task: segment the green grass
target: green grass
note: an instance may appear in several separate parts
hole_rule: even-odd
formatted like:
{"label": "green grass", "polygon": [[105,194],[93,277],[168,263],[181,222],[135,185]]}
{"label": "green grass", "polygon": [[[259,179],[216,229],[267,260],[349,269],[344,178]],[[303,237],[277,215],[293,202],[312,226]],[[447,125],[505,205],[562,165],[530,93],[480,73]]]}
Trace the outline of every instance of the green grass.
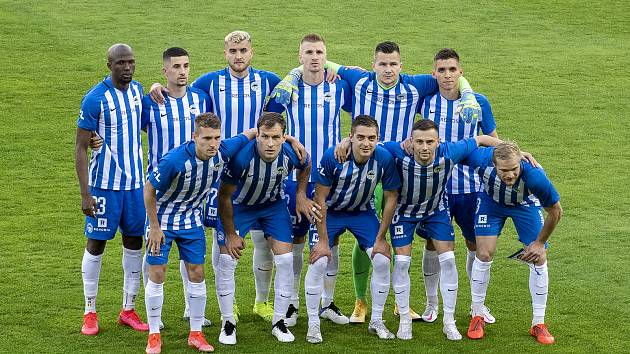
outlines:
{"label": "green grass", "polygon": [[[218,352],[320,351],[324,352],[365,351],[604,352],[627,351],[630,311],[630,235],[630,195],[626,187],[630,165],[627,130],[629,79],[627,69],[630,46],[630,16],[622,1],[501,1],[461,2],[451,4],[439,1],[339,2],[333,6],[311,2],[260,3],[216,1],[191,4],[149,2],[0,1],[0,38],[2,77],[0,84],[0,199],[2,242],[0,249],[0,352],[142,352],[147,336],[116,325],[114,321],[120,305],[122,283],[120,237],[107,247],[97,301],[103,332],[93,339],[79,335],[83,303],[80,264],[84,243],[80,202],[73,161],[76,118],[82,95],[106,74],[105,51],[114,42],[126,42],[134,48],[137,61],[136,79],[146,86],[162,79],[160,53],[167,47],[177,45],[190,50],[192,63],[191,78],[226,66],[222,55],[223,37],[234,28],[248,30],[254,38],[254,66],[282,74],[297,64],[297,44],[303,33],[318,32],[327,40],[330,60],[369,67],[373,48],[378,41],[395,40],[401,45],[405,73],[430,72],[433,53],[443,47],[453,47],[461,54],[466,76],[476,90],[487,95],[493,106],[500,136],[516,140],[541,161],[560,192],[565,215],[552,238],[549,252],[550,282],[547,321],[558,342],[552,347],[540,347],[527,333],[531,314],[526,267],[504,258],[519,246],[511,225],[504,231],[493,268],[488,303],[498,320],[483,341],[447,342],[439,324],[415,324],[413,342],[381,341],[367,334],[365,326],[336,327],[323,323],[324,344],[317,346],[306,345],[304,316],[294,331],[297,343],[280,346],[269,333],[269,326],[250,315],[254,292],[251,271],[251,242],[237,270],[237,299],[242,311],[237,347],[216,346]],[[181,319],[183,300],[177,267],[171,267],[166,286],[164,352],[185,352],[187,324]],[[348,314],[353,304],[350,259],[352,241],[349,236],[342,239],[342,260],[335,301]],[[459,306],[456,315],[461,332],[468,324],[469,289],[463,265],[464,245],[458,237],[458,263],[460,274]],[[424,300],[418,244],[412,266],[412,307],[421,311]],[[213,286],[209,286],[207,316],[215,322],[220,321]],[[218,325],[204,330],[212,343],[217,343]],[[396,320],[391,314],[391,296],[384,316],[393,330]],[[140,295],[139,310],[144,318],[144,306]]]}

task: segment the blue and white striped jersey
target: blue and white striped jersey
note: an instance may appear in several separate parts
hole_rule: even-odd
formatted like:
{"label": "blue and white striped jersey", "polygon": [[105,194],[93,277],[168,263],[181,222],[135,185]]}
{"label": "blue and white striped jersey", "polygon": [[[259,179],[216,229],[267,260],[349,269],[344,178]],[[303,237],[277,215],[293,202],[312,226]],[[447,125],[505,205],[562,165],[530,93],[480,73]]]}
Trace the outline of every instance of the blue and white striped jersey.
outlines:
{"label": "blue and white striped jersey", "polygon": [[[425,97],[421,106],[420,113],[425,119],[429,119],[435,122],[438,127],[438,131],[441,142],[454,142],[479,135],[479,128],[485,134],[491,133],[496,130],[496,125],[490,104],[485,96],[475,93],[476,98],[481,107],[481,114],[477,122],[467,123],[460,119],[459,115],[455,114],[455,110],[459,104],[459,99],[455,100],[449,100],[444,98],[439,92],[433,95]],[[479,176],[468,166],[457,164],[451,176],[451,178],[447,186],[447,193],[452,194],[463,194],[483,191]]]}
{"label": "blue and white striped jersey", "polygon": [[[304,145],[314,164],[309,181],[316,181],[316,167],[323,154],[328,148],[337,144],[341,141],[340,115],[342,109],[349,112],[351,108],[352,96],[347,82],[343,80],[337,80],[332,84],[324,81],[318,85],[305,84],[302,80],[298,85],[299,98],[297,102],[292,100],[286,107],[288,135],[295,137]],[[289,178],[296,180],[295,172]]]}
{"label": "blue and white striped jersey", "polygon": [[442,143],[436,148],[434,161],[425,166],[416,161],[412,155],[408,155],[400,146],[400,142],[387,142],[382,145],[394,156],[397,169],[401,176],[402,184],[398,199],[397,214],[408,217],[422,217],[430,215],[435,212],[446,208],[444,195],[446,185],[455,164],[465,159],[477,146],[474,138],[469,138],[455,143],[447,142]]}
{"label": "blue and white striped jersey", "polygon": [[[228,68],[223,69],[203,75],[193,82],[192,86],[200,89],[210,95],[211,109],[221,120],[222,138],[228,138],[255,127],[258,119],[263,111],[267,98],[281,79],[272,72],[254,69],[250,67],[248,76],[241,79],[232,76]],[[266,110],[280,113],[284,110],[283,106],[271,100]]]}
{"label": "blue and white striped jersey", "polygon": [[337,161],[334,156],[334,146],[325,151],[320,163],[318,170],[316,183],[331,187],[330,192],[326,199],[328,209],[336,211],[357,211],[374,210],[373,196],[377,183],[382,182],[383,190],[397,190],[401,184],[399,175],[392,155],[384,147],[377,146],[372,156],[365,164],[357,165],[354,160],[353,154],[342,164]]}
{"label": "blue and white striped jersey", "polygon": [[352,69],[342,66],[337,73],[349,83],[354,95],[352,111],[352,118],[364,114],[375,118],[378,123],[380,132],[379,137],[380,141],[397,141],[402,140],[410,136],[414,120],[419,104],[424,97],[438,91],[437,81],[430,75],[413,75],[401,74],[398,83],[392,88],[386,90],[379,86],[374,72],[367,72],[357,69]]}
{"label": "blue and white striped jersey", "polygon": [[237,189],[232,197],[233,204],[250,205],[259,205],[284,199],[284,182],[289,174],[295,169],[305,169],[310,163],[309,157],[303,165],[298,159],[290,144],[284,143],[277,158],[271,162],[264,161],[260,156],[257,149],[257,141],[254,139],[247,144],[232,160],[227,166],[221,180],[226,183],[237,185]]}
{"label": "blue and white striped jersey", "polygon": [[147,173],[153,170],[162,156],[172,149],[192,139],[192,133],[194,130],[194,121],[196,116],[209,111],[210,105],[210,101],[208,95],[201,90],[189,86],[185,95],[179,98],[174,98],[169,96],[165,96],[165,104],[156,104],[149,96],[145,96],[142,101],[143,106],[142,115],[142,123],[141,128],[146,129],[148,137],[148,164]]}
{"label": "blue and white striped jersey", "polygon": [[92,88],[83,98],[80,112],[77,123],[79,128],[90,131],[95,131],[103,140],[103,146],[92,153],[89,168],[89,186],[109,190],[129,190],[143,187],[142,147],[140,131],[143,91],[141,84],[133,80],[126,91],[121,91],[115,88],[109,76]]}
{"label": "blue and white striped jersey", "polygon": [[223,170],[224,166],[249,141],[244,135],[237,135],[235,138],[222,140],[217,155],[205,161],[201,160],[196,156],[194,140],[189,141],[173,149],[164,155],[154,170],[148,174],[148,179],[158,192],[156,196],[157,202],[157,215],[162,229],[175,231],[189,229],[203,226],[203,213],[202,204],[214,182],[218,180]]}
{"label": "blue and white striped jersey", "polygon": [[523,161],[520,162],[521,172],[516,182],[511,187],[504,184],[497,175],[492,159],[494,148],[478,148],[463,162],[471,167],[478,173],[481,178],[485,193],[492,197],[494,201],[502,205],[508,206],[527,205],[550,207],[560,200],[560,196],[551,182],[545,174],[543,169],[534,167],[530,163]]}

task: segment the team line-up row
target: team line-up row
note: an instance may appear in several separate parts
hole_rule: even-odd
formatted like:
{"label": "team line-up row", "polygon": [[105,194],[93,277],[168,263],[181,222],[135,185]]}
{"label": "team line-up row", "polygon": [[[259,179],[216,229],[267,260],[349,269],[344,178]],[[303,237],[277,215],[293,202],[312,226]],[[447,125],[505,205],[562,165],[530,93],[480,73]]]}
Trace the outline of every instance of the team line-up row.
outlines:
{"label": "team line-up row", "polygon": [[[119,229],[123,240],[124,293],[119,322],[149,334],[146,352],[160,353],[164,275],[173,240],[178,244],[186,305],[184,317],[190,319],[189,345],[200,351],[214,351],[201,330],[205,320],[206,290],[204,268],[206,249],[205,226],[216,229],[212,250],[216,292],[222,319],[219,343],[236,345],[235,270],[244,246],[243,237],[249,233],[254,243],[253,266],[256,289],[254,312],[272,324],[272,334],[281,342],[295,341],[289,328],[297,323],[304,246],[307,240],[311,250],[303,289],[308,322],[307,342],[322,343],[320,316],[339,324],[363,323],[367,314],[366,287],[370,281],[371,315],[367,330],[383,339],[412,339],[412,320],[436,321],[438,314],[438,287],[443,301],[443,332],[448,340],[462,340],[454,319],[458,279],[455,263],[453,218],[459,226],[468,246],[466,268],[471,286],[471,322],[466,335],[472,339],[484,338],[484,326],[496,320],[484,304],[497,240],[506,219],[512,218],[524,248],[519,258],[529,265],[533,315],[530,333],[543,345],[555,342],[544,323],[548,286],[546,242],[562,215],[558,193],[531,155],[521,152],[515,143],[498,140],[494,118],[487,97],[474,92],[463,76],[459,57],[453,49],[442,49],[435,55],[432,75],[402,75],[400,49],[395,42],[380,42],[375,49],[372,72],[327,61],[325,41],[317,34],[304,35],[299,48],[300,67],[294,69],[282,80],[271,72],[251,68],[252,44],[250,34],[238,30],[225,36],[226,68],[203,75],[189,85],[189,54],[182,48],[172,47],[162,53],[166,86],[154,84],[146,97],[140,84],[133,80],[135,61],[131,47],[117,43],[107,50],[109,75],[84,95],[77,124],[76,166],[81,192],[87,242],[82,263],[85,304],[82,334],[97,335],[96,297],[104,247]],[[332,301],[339,264],[338,240],[346,230],[354,235],[353,278],[357,300],[351,317],[346,317]],[[428,306],[420,316],[409,307],[411,250],[414,234],[426,239],[422,261]],[[381,316],[391,285],[400,321],[396,335],[387,329]],[[134,308],[143,272],[148,323],[141,321]],[[141,130],[146,131],[149,141],[147,183],[143,176]],[[353,116],[349,137],[341,139],[341,109]],[[274,264],[274,304],[268,300]],[[146,240],[146,255],[142,255],[143,235]]]}

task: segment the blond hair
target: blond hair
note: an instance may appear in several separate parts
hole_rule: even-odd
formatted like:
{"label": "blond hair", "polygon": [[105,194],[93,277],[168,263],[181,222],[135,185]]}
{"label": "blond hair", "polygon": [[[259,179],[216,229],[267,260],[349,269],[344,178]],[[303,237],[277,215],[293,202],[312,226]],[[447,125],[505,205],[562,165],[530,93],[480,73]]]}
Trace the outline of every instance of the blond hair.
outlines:
{"label": "blond hair", "polygon": [[521,151],[516,142],[512,141],[503,141],[502,143],[498,144],[495,148],[493,155],[493,161],[496,165],[496,160],[509,160],[515,157],[522,158]]}
{"label": "blond hair", "polygon": [[224,42],[226,46],[229,42],[235,43],[239,43],[245,41],[247,41],[251,43],[251,37],[249,33],[244,31],[240,31],[239,30],[231,32],[225,37]]}

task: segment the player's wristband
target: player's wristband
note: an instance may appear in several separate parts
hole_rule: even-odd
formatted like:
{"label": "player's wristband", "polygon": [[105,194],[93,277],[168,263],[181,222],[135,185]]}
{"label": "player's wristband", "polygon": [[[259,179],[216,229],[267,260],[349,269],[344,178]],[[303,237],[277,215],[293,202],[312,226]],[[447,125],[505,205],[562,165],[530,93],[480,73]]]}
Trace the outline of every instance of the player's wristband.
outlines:
{"label": "player's wristband", "polygon": [[461,95],[463,96],[466,93],[473,93],[473,91],[470,84],[467,79],[463,76],[460,76],[458,83],[460,94]]}

